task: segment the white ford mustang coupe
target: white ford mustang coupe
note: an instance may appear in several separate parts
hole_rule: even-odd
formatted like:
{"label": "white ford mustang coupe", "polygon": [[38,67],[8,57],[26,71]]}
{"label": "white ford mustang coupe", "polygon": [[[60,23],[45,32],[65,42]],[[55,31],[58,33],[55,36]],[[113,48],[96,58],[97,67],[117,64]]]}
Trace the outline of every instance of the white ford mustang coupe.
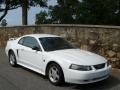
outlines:
{"label": "white ford mustang coupe", "polygon": [[31,34],[29,35],[25,35],[21,37],[17,38],[12,38],[8,40],[5,50],[6,53],[9,58],[9,64],[13,66],[20,65],[30,69],[43,75],[46,75],[51,83],[55,85],[59,85],[64,82],[80,84],[86,84],[100,81],[108,78],[110,74],[111,70],[111,65],[109,65],[109,62],[103,57],[93,53],[76,48],[69,43],[61,37],[60,36],[45,34]]}

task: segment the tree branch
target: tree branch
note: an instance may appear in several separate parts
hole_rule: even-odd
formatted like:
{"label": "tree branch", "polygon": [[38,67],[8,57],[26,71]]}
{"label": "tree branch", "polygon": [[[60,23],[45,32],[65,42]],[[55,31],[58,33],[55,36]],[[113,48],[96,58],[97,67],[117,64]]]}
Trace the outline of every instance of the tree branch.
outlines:
{"label": "tree branch", "polygon": [[5,9],[3,15],[0,17],[0,21],[7,15],[9,7],[8,5],[9,5],[7,1],[5,2],[6,6],[5,4]]}
{"label": "tree branch", "polygon": [[21,6],[19,5],[10,7],[10,2],[6,0],[5,4],[5,8],[0,8],[0,12],[3,12],[3,14],[0,18],[0,21],[7,15],[8,11],[8,10],[12,10],[17,8]]}
{"label": "tree branch", "polygon": [[[7,8],[7,10],[11,10],[16,9],[22,6],[17,6],[15,7]],[[0,8],[0,12],[2,12],[6,10],[6,8]]]}
{"label": "tree branch", "polygon": [[0,17],[0,21],[6,16],[8,12],[8,8],[6,4],[6,7],[4,8],[6,8],[3,15]]}

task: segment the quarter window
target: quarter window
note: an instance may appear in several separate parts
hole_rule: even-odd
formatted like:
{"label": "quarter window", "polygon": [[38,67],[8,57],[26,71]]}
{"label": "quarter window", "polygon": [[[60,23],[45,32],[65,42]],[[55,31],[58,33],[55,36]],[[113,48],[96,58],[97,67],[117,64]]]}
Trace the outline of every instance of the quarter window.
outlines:
{"label": "quarter window", "polygon": [[21,44],[22,46],[24,39],[25,38],[21,38],[18,42],[18,44]]}
{"label": "quarter window", "polygon": [[36,39],[32,37],[25,37],[23,44],[23,45],[31,48],[38,47],[39,47],[39,45]]}

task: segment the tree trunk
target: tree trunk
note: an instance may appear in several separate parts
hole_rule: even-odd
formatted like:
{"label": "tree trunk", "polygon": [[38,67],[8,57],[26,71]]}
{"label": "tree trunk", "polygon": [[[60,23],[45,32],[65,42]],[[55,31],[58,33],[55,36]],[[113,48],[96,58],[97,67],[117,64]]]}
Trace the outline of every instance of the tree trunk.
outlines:
{"label": "tree trunk", "polygon": [[2,20],[7,14],[8,10],[6,8],[3,14],[0,18],[0,21],[2,21]]}
{"label": "tree trunk", "polygon": [[23,25],[27,25],[28,24],[27,20],[28,22],[28,1],[26,0],[24,0],[22,6],[22,23]]}
{"label": "tree trunk", "polygon": [[4,9],[3,14],[0,18],[0,20],[1,22],[3,18],[7,15],[8,11],[8,3],[6,1],[5,11]]}

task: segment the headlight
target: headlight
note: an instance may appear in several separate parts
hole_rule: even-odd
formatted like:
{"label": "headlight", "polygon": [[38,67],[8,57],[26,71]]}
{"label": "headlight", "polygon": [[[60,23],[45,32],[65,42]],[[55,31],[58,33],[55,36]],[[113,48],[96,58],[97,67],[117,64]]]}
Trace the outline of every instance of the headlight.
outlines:
{"label": "headlight", "polygon": [[71,69],[83,71],[88,71],[92,70],[91,66],[79,65],[72,64],[72,66],[71,64],[69,68]]}

